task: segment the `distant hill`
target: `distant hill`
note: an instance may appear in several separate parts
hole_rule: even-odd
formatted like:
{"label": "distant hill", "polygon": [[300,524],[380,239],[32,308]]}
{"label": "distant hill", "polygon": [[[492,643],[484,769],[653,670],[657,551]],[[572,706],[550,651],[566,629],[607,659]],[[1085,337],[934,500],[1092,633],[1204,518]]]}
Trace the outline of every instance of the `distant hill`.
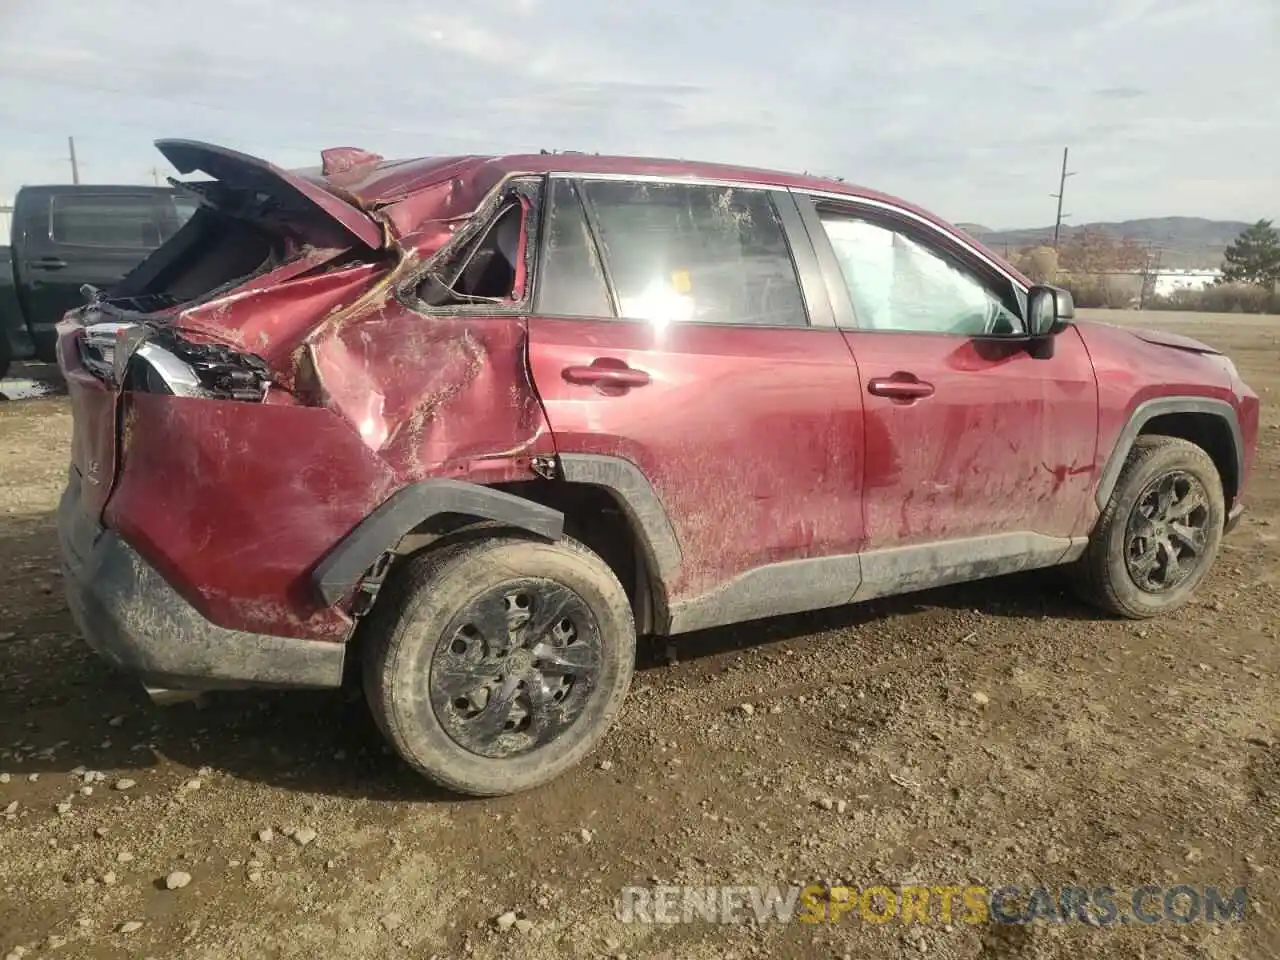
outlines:
{"label": "distant hill", "polygon": [[[1161,266],[1166,267],[1217,267],[1221,265],[1223,251],[1249,223],[1189,217],[1164,217],[1116,222],[1098,222],[1081,225],[1063,225],[1063,235],[1069,235],[1085,229],[1110,235],[1118,239],[1127,237],[1144,245],[1161,250]],[[1010,252],[1029,246],[1052,243],[1053,226],[1008,230],[992,230],[977,224],[956,224],[996,252],[1004,253],[1006,246]]]}

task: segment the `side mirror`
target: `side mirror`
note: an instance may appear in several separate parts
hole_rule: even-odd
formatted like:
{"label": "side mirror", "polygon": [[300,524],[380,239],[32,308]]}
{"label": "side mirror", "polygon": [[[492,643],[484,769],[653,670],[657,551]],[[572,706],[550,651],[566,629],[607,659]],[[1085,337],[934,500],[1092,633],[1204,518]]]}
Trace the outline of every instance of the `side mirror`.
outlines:
{"label": "side mirror", "polygon": [[1074,301],[1069,291],[1049,285],[1033,285],[1028,292],[1027,307],[1029,334],[1033,337],[1042,337],[1051,336],[1061,331],[1074,317]]}

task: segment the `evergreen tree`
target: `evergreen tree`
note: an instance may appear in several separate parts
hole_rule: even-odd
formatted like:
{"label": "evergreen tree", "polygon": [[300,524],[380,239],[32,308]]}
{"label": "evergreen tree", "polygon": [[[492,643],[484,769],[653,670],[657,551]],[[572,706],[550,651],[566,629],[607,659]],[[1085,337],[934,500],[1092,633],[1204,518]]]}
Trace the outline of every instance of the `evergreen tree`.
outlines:
{"label": "evergreen tree", "polygon": [[1251,284],[1273,290],[1280,281],[1280,232],[1273,228],[1272,221],[1264,219],[1245,229],[1224,252],[1224,258],[1222,282]]}

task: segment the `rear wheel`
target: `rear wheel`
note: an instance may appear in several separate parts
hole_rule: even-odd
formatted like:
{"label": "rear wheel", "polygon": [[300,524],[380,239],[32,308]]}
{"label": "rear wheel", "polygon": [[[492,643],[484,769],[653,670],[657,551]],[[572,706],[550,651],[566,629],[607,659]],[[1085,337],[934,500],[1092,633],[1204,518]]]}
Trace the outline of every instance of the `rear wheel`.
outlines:
{"label": "rear wheel", "polygon": [[403,758],[420,773],[451,790],[474,795],[501,795],[529,789],[555,778],[584,759],[610,725],[628,689],[634,665],[635,633],[629,600],[613,573],[598,556],[572,540],[550,543],[505,534],[462,541],[413,558],[395,576],[370,620],[364,667],[365,693],[379,726]]}
{"label": "rear wheel", "polygon": [[1077,568],[1081,595],[1105,610],[1133,619],[1145,619],[1183,606],[1210,569],[1218,551],[1225,520],[1225,504],[1220,475],[1206,451],[1183,439],[1159,436],[1143,436],[1135,442],[1111,498],[1098,521],[1088,547]]}

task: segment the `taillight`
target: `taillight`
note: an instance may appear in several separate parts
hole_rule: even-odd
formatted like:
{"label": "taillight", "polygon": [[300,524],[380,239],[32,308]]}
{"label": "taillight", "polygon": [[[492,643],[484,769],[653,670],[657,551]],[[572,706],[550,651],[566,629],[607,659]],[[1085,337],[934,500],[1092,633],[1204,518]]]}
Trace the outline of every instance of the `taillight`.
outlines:
{"label": "taillight", "polygon": [[168,329],[125,322],[103,322],[86,327],[80,348],[83,365],[103,380],[122,389],[179,396],[261,402],[271,381],[268,368],[259,358],[237,352],[223,346],[194,344],[184,340]]}
{"label": "taillight", "polygon": [[86,326],[80,342],[80,354],[83,365],[101,379],[111,383],[116,383],[114,359],[121,341],[122,334],[134,325],[130,323],[110,322],[103,322]]}

